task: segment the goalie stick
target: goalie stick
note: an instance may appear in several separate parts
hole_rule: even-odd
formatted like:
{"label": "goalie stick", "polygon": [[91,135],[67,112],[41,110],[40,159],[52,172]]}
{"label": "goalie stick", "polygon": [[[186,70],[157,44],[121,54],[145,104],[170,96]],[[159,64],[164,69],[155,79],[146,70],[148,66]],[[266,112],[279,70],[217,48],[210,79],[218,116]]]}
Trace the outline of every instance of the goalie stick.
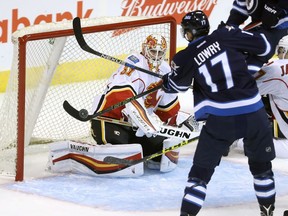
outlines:
{"label": "goalie stick", "polygon": [[81,20],[79,17],[75,17],[73,20],[73,28],[76,39],[79,45],[83,50],[95,55],[96,55],[107,60],[109,60],[115,63],[117,63],[137,70],[151,75],[160,78],[162,78],[162,75],[155,73],[151,71],[147,70],[143,68],[138,67],[116,58],[102,53],[95,50],[90,47],[86,42],[83,35],[81,25]]}
{"label": "goalie stick", "polygon": [[82,121],[88,121],[92,119],[110,111],[126,104],[132,101],[144,96],[161,88],[162,85],[159,85],[155,87],[143,92],[139,94],[126,99],[111,106],[106,108],[107,109],[102,110],[91,115],[89,115],[87,110],[85,109],[78,110],[76,109],[66,100],[63,102],[63,107],[66,112],[76,119]]}
{"label": "goalie stick", "polygon": [[102,160],[105,162],[111,164],[118,164],[122,165],[131,166],[144,162],[145,162],[161,155],[179,148],[188,144],[199,139],[199,135],[188,140],[185,140],[175,145],[164,149],[153,154],[146,156],[141,159],[137,160],[131,160],[123,158],[119,158],[111,156],[107,156]]}

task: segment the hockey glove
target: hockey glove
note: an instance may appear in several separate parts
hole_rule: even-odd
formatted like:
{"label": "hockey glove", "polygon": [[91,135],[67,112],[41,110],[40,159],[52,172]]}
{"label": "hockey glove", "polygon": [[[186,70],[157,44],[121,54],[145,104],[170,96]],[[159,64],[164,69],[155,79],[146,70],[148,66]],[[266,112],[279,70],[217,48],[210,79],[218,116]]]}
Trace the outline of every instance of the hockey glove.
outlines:
{"label": "hockey glove", "polygon": [[287,12],[283,9],[279,8],[279,7],[268,4],[265,4],[264,7],[262,14],[262,21],[263,27],[268,29],[276,25],[282,17],[283,19],[287,14]]}
{"label": "hockey glove", "polygon": [[168,78],[170,73],[165,74],[162,78],[163,82],[162,84],[162,88],[165,93],[176,93],[178,92],[170,88],[168,84],[169,80],[169,78]]}
{"label": "hockey glove", "polygon": [[135,135],[139,137],[141,137],[145,135],[148,137],[150,137],[160,131],[160,126],[162,122],[159,118],[155,113],[149,114],[147,110],[144,105],[143,100],[139,99],[126,104],[124,109],[122,111],[123,114],[128,117],[129,121],[132,125],[133,127],[138,128]]}
{"label": "hockey glove", "polygon": [[195,120],[194,116],[188,113],[181,111],[179,111],[176,116],[173,117],[169,119],[167,123],[168,125],[180,127],[180,128],[185,127],[192,132],[198,132],[200,131],[200,127],[198,122]]}
{"label": "hockey glove", "polygon": [[190,130],[190,131],[195,132],[199,132],[200,130],[200,126],[198,122],[196,121],[195,117],[191,115],[192,116],[188,116],[190,117],[186,119],[180,126],[180,127],[184,126]]}

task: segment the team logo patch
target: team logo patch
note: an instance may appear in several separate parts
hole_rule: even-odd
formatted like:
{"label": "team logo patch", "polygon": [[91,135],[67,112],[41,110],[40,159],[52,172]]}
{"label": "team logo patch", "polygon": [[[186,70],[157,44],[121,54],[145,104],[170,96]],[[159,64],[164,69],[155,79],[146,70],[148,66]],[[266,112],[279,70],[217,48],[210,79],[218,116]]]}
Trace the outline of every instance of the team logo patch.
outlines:
{"label": "team logo patch", "polygon": [[255,12],[255,11],[258,7],[258,0],[246,0],[246,6],[248,13],[248,14],[252,15],[251,14]]}
{"label": "team logo patch", "polygon": [[128,57],[128,59],[135,63],[139,62],[139,60],[136,56],[132,55]]}
{"label": "team logo patch", "polygon": [[272,151],[271,147],[266,147],[265,150],[267,152],[271,152]]}
{"label": "team logo patch", "polygon": [[114,133],[115,135],[120,136],[120,132],[115,130]]}

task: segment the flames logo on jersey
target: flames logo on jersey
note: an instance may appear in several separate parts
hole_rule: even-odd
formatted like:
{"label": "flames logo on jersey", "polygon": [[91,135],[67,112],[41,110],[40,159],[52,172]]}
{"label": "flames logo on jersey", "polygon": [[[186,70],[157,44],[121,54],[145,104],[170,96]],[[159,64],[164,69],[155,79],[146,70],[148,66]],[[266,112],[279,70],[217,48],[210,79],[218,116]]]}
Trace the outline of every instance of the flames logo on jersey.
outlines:
{"label": "flames logo on jersey", "polygon": [[[155,91],[147,95],[144,101],[144,104],[146,108],[155,107],[158,103],[161,98],[161,96],[156,97],[158,96],[157,95],[158,91]],[[158,81],[160,82],[153,83],[148,86],[147,90],[149,90],[156,87],[157,86],[161,85],[162,84],[162,80]]]}

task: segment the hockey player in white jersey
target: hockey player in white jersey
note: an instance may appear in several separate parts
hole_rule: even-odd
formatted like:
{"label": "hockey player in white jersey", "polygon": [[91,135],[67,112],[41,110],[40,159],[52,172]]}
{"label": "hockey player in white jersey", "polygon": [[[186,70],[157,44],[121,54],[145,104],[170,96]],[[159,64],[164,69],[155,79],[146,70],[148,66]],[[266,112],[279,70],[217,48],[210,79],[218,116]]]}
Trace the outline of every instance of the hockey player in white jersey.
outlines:
{"label": "hockey player in white jersey", "polygon": [[[86,152],[81,151],[85,156],[89,156],[89,160],[86,158],[81,160],[73,158],[74,163],[73,166],[77,166],[79,170],[89,161],[89,168],[93,167],[93,172],[98,169],[94,164],[99,164],[103,167],[96,174],[103,176],[107,175],[118,176],[138,176],[143,174],[143,164],[126,168],[122,166],[109,165],[109,170],[102,169],[105,166],[102,161],[104,156],[117,156],[121,158],[138,159],[155,153],[175,145],[182,141],[179,137],[169,138],[162,136],[156,135],[163,124],[169,126],[181,126],[187,131],[187,125],[190,130],[197,130],[198,124],[188,113],[180,111],[180,105],[177,94],[166,94],[160,87],[160,89],[120,107],[107,112],[97,119],[91,119],[91,132],[92,136],[98,145],[92,148],[90,145],[83,144],[86,148],[80,148],[77,143],[62,144],[56,145],[52,152],[62,151],[68,147],[73,153],[80,150],[86,150]],[[118,68],[109,79],[107,83],[107,87],[103,94],[95,97],[93,104],[92,113],[101,111],[129,98],[162,84],[162,79],[123,65]],[[129,64],[163,75],[171,71],[169,64],[165,61],[167,46],[167,42],[163,36],[156,34],[151,34],[145,39],[140,53],[134,53],[128,56],[125,61]],[[176,149],[146,162],[147,167],[153,169],[157,169],[161,172],[169,172],[176,168],[180,150]],[[53,163],[51,168],[57,169]],[[54,155],[54,160],[59,157]],[[97,160],[92,162],[91,158]]]}
{"label": "hockey player in white jersey", "polygon": [[[273,60],[265,65],[254,75],[261,95],[269,99],[267,104],[266,109],[268,108],[267,112],[271,117],[272,122],[273,126],[274,142],[276,157],[283,158],[288,158],[288,34],[280,40],[276,49],[276,54],[279,59]],[[241,139],[234,144],[235,148],[243,149],[243,143]]]}
{"label": "hockey player in white jersey", "polygon": [[[288,139],[288,35],[280,40],[278,45],[276,49],[276,53],[279,59],[278,60],[274,60],[267,64],[263,66],[256,76],[257,85],[259,89],[261,95],[268,95],[272,112],[278,124],[280,129],[284,136]],[[277,137],[277,131],[273,134]]]}

